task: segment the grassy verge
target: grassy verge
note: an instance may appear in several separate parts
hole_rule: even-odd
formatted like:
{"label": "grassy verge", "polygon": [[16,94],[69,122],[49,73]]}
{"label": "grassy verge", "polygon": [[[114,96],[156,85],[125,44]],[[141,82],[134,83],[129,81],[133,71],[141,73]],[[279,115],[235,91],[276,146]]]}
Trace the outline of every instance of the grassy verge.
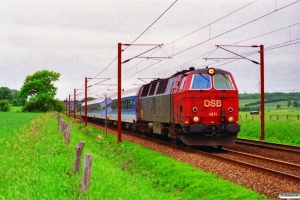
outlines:
{"label": "grassy verge", "polygon": [[[0,158],[1,162],[0,175],[0,199],[165,199],[266,199],[254,192],[243,187],[218,178],[213,173],[206,173],[189,165],[178,162],[171,158],[138,145],[124,141],[117,145],[117,138],[112,135],[105,136],[103,132],[91,127],[84,128],[82,124],[72,123],[71,145],[66,146],[58,129],[56,115],[49,113],[31,122],[30,126],[22,127],[12,135],[0,141]],[[79,190],[82,172],[71,175],[70,171],[72,167],[74,158],[74,148],[81,139],[86,142],[84,153],[93,153],[92,175],[90,189],[82,194]],[[103,140],[97,141],[97,135],[102,135]]]}

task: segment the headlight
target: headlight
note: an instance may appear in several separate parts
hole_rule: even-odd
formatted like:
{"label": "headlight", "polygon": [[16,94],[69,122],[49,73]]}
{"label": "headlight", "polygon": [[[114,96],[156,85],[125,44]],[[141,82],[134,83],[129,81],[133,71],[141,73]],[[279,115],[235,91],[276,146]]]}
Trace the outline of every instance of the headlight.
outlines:
{"label": "headlight", "polygon": [[229,123],[233,123],[234,121],[234,117],[232,116],[228,116],[228,118],[227,119]]}
{"label": "headlight", "polygon": [[194,123],[198,123],[199,121],[199,117],[195,116],[194,118],[193,116],[193,121]]}
{"label": "headlight", "polygon": [[214,75],[215,71],[214,68],[209,68],[208,71],[209,76],[210,75]]}

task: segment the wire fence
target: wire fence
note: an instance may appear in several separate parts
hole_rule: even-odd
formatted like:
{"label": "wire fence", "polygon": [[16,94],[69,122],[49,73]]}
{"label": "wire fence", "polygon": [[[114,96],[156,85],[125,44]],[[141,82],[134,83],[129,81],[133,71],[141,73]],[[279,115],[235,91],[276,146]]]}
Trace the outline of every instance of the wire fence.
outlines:
{"label": "wire fence", "polygon": [[[265,115],[265,120],[269,119],[270,120],[298,120],[298,121],[300,120],[300,116],[299,114],[295,115],[290,115],[286,114],[288,115]],[[239,120],[260,120],[261,116],[260,114],[245,114],[243,115],[239,115]]]}

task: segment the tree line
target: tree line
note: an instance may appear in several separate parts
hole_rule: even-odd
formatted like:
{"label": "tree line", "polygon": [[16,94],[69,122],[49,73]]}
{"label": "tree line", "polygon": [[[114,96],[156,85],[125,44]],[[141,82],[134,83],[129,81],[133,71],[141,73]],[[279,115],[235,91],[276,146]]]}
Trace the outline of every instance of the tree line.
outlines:
{"label": "tree line", "polygon": [[[264,103],[270,103],[275,102],[286,101],[287,103],[288,108],[292,106],[298,108],[296,107],[300,107],[300,93],[289,93],[277,92],[275,93],[265,93],[265,98]],[[256,101],[244,105],[244,107],[240,107],[240,111],[244,111],[259,110],[260,105],[260,101]],[[259,93],[256,93],[252,94],[239,94],[239,98],[240,100],[255,99],[260,99],[260,95]],[[280,109],[282,105],[278,104],[277,104],[277,109]]]}
{"label": "tree line", "polygon": [[[56,111],[61,112],[65,110],[65,106],[63,102],[57,99],[54,99],[55,94],[56,96],[57,89],[52,82],[58,81],[61,74],[53,71],[43,70],[42,71],[38,71],[31,75],[26,76],[26,78],[22,87],[20,90],[12,89],[7,88],[9,87],[0,87],[0,111],[10,111],[10,105],[17,106],[22,106],[22,111],[29,112],[39,112]],[[287,102],[288,107],[292,106],[296,107],[300,107],[300,93],[289,93],[277,92],[275,93],[265,93],[265,103],[284,101],[288,101]],[[252,99],[260,99],[260,94],[256,93],[252,94],[248,94],[239,94],[239,100]],[[245,107],[241,107],[240,110],[247,109],[245,110],[251,109],[251,105],[254,108],[260,104],[260,101],[256,101],[245,105]],[[279,103],[276,108],[280,108]]]}
{"label": "tree line", "polygon": [[54,86],[53,82],[59,80],[60,74],[54,71],[42,70],[43,71],[38,71],[31,75],[26,76],[26,78],[22,87],[20,90],[12,89],[5,87],[1,87],[0,92],[0,111],[6,111],[4,112],[10,111],[10,105],[17,106],[22,106],[22,111],[27,112],[42,112],[53,111],[62,112],[65,108],[63,102],[54,98],[58,89]]}
{"label": "tree line", "polygon": [[11,104],[15,106],[24,105],[26,103],[26,99],[19,96],[19,92],[21,91],[15,89],[11,89],[7,87],[0,87],[0,100],[8,100],[10,104]]}

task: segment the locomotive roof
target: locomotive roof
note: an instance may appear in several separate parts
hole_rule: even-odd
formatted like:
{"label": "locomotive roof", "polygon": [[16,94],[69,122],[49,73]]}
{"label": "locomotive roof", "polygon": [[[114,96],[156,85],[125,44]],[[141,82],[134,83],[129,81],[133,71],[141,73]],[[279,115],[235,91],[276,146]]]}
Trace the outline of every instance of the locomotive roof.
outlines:
{"label": "locomotive roof", "polygon": [[[189,70],[184,70],[177,72],[171,76],[167,78],[159,79],[159,78],[150,82],[150,83],[144,85],[140,87],[128,90],[125,90],[125,91],[121,93],[121,98],[133,96],[137,96],[140,89],[142,87],[149,84],[163,80],[166,80],[177,76],[181,74],[186,74],[184,75],[191,74],[197,74],[201,73],[206,74],[209,68],[208,67],[204,68],[196,69],[194,67],[190,67]],[[87,104],[101,103],[105,101],[104,100],[103,98],[99,98],[91,101],[88,101]],[[215,74],[230,74],[230,72],[220,69],[213,69],[215,70]],[[107,95],[107,98],[116,99],[118,94],[116,92],[115,94]],[[85,103],[81,104],[84,105],[84,104]]]}
{"label": "locomotive roof", "polygon": [[[146,85],[156,82],[172,78],[177,76],[181,74],[186,74],[184,75],[191,74],[196,74],[203,73],[203,74],[207,73],[208,67],[204,68],[195,69],[194,67],[191,67],[187,70],[177,71],[176,73],[169,77],[165,78],[158,78],[154,80],[149,83],[145,84]],[[225,70],[219,69],[215,69],[214,67],[215,73],[216,74],[231,74],[231,73]]]}
{"label": "locomotive roof", "polygon": [[[177,75],[184,74],[194,74],[203,73],[207,73],[208,68],[209,69],[208,67],[204,68],[195,69],[194,67],[190,67],[189,70],[183,70],[179,72],[178,72],[171,76],[172,77],[179,76]],[[230,73],[230,72],[220,69],[215,69],[215,74],[220,74],[224,73],[226,74]]]}

